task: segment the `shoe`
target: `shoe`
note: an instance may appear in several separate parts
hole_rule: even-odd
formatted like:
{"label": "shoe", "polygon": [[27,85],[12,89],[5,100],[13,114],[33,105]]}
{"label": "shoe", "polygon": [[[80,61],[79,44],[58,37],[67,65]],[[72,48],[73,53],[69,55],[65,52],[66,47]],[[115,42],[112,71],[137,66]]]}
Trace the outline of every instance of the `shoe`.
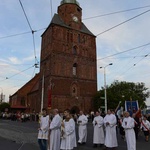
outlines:
{"label": "shoe", "polygon": [[80,142],[77,143],[80,145],[82,145],[82,143]]}
{"label": "shoe", "polygon": [[104,150],[108,150],[108,148],[106,146],[102,149]]}

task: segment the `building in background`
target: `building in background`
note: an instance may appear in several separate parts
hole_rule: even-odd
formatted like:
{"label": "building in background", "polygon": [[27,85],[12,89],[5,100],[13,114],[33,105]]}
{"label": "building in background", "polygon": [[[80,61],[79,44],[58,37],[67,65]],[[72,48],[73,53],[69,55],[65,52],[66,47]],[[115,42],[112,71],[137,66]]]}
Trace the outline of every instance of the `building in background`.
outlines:
{"label": "building in background", "polygon": [[28,112],[39,111],[37,105],[39,105],[37,100],[39,99],[38,93],[39,85],[38,86],[39,82],[39,74],[36,74],[33,78],[22,87],[15,93],[9,97],[9,101],[11,108],[12,111],[16,112],[20,111],[21,112],[27,111]]}

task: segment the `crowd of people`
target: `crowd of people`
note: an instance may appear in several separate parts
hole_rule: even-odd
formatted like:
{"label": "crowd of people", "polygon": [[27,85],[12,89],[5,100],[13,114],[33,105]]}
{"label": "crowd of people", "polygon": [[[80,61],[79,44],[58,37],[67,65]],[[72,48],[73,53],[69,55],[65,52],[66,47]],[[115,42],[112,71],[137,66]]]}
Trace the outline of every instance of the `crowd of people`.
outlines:
{"label": "crowd of people", "polygon": [[[63,115],[59,115],[59,113],[58,109],[54,109],[53,112],[53,118],[50,119],[49,115],[47,115],[46,109],[43,109],[42,114],[40,118],[40,123],[38,137],[38,142],[41,150],[72,150],[79,145],[86,144],[87,140],[87,130],[88,116],[84,115],[83,111],[80,111],[79,116],[75,115],[75,117],[71,115],[69,109],[65,110]],[[145,141],[147,142],[149,137],[150,123],[145,115],[137,118],[136,114],[134,113],[131,117],[129,112],[125,112],[119,116],[117,116],[113,110],[108,110],[106,115],[102,116],[100,112],[98,111],[95,112],[92,119],[93,129],[94,127],[93,134],[93,147],[104,147],[104,149],[110,149],[115,150],[118,146],[117,136],[117,132],[120,131],[121,137],[126,141],[128,150],[136,150],[136,141],[138,138],[138,134],[140,130],[143,131],[145,137]],[[76,134],[75,126],[77,125],[78,127],[78,134]],[[78,137],[75,136],[78,135]]]}
{"label": "crowd of people", "polygon": [[[132,115],[128,112],[123,112],[119,115],[114,111],[109,109],[105,115],[98,111],[94,113],[93,111],[90,115],[85,115],[83,111],[80,111],[78,115],[74,114],[74,115],[71,114],[69,109],[65,109],[64,113],[59,113],[58,109],[54,109],[52,114],[47,114],[47,110],[43,108],[42,113],[37,115],[22,113],[12,113],[8,115],[8,113],[1,113],[1,118],[6,119],[16,120],[24,122],[28,120],[39,121],[38,138],[38,143],[41,150],[72,150],[79,145],[86,144],[87,140],[87,125],[89,121],[89,116],[91,121],[93,125],[93,147],[102,147],[105,149],[110,149],[115,150],[118,146],[117,133],[120,133],[121,137],[127,144],[127,150],[136,150],[136,141],[139,137],[139,133],[143,133],[147,143],[149,141],[150,125],[150,115],[139,115],[138,111],[133,113]],[[78,129],[78,134],[76,134],[76,125]],[[78,135],[78,137],[75,136]]]}
{"label": "crowd of people", "polygon": [[17,112],[1,112],[0,115],[0,119],[10,120],[15,121],[19,121],[23,122],[30,121],[38,121],[39,119],[39,113],[27,113],[19,111]]}

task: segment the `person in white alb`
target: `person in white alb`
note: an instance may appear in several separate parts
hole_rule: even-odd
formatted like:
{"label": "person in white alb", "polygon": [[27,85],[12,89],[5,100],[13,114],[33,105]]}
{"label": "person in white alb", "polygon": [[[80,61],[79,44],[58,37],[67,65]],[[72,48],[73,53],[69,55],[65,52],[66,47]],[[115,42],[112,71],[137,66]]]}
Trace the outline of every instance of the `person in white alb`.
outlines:
{"label": "person in white alb", "polygon": [[52,120],[52,122],[50,124],[50,150],[60,150],[60,138],[61,134],[60,130],[61,126],[61,120],[62,120],[58,113],[58,109],[54,109],[53,111],[54,117]]}
{"label": "person in white alb", "polygon": [[61,138],[61,144],[60,149],[63,150],[73,150],[74,147],[77,147],[76,140],[75,125],[75,123],[70,113],[70,110],[66,109],[64,112],[64,114],[65,118],[62,123],[62,127],[64,128],[63,130],[63,134],[62,132],[63,136]]}
{"label": "person in white alb", "polygon": [[124,112],[125,119],[124,117],[123,121],[122,126],[123,127],[125,131],[125,135],[127,144],[127,150],[136,150],[136,140],[134,128],[135,124],[135,122],[133,118],[131,118],[129,112]]}
{"label": "person in white alb", "polygon": [[100,144],[100,148],[104,143],[104,134],[103,123],[104,125],[103,117],[101,117],[99,111],[96,111],[96,116],[95,116],[93,121],[92,124],[93,122],[94,131],[93,138],[93,142],[94,146],[92,147],[97,147],[98,144]]}
{"label": "person in white alb", "polygon": [[79,127],[78,128],[79,139],[78,142],[80,144],[85,144],[87,139],[87,125],[88,121],[87,117],[83,114],[83,111],[80,111],[80,115],[78,119],[77,118],[77,123]]}
{"label": "person in white alb", "polygon": [[108,109],[107,114],[104,118],[104,124],[106,133],[105,134],[105,144],[106,148],[111,148],[115,149],[118,145],[116,133],[116,124],[117,122],[116,117],[113,113],[113,111],[109,110]]}
{"label": "person in white alb", "polygon": [[142,120],[141,123],[141,128],[144,133],[146,143],[147,141],[148,143],[149,138],[150,124],[150,123],[147,119],[147,116],[144,115]]}
{"label": "person in white alb", "polygon": [[40,118],[40,125],[38,135],[38,142],[40,149],[41,150],[47,150],[47,143],[49,131],[49,116],[47,114],[46,108],[45,110],[43,107],[42,112],[42,116]]}

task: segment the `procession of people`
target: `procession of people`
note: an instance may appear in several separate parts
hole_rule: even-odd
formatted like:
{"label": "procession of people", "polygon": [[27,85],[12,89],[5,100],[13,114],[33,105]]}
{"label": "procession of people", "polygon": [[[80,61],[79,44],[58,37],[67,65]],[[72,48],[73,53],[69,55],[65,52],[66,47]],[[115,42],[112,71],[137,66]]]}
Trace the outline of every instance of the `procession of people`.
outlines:
{"label": "procession of people", "polygon": [[[46,111],[46,109],[42,109],[42,114],[40,118],[39,130],[38,135],[38,141],[40,149],[41,150],[72,150],[79,145],[81,145],[86,144],[87,140],[88,133],[87,131],[88,117],[84,113],[81,109],[78,116],[76,115],[75,114],[76,118],[74,118],[69,109],[65,110],[63,115],[60,115],[58,109],[54,109],[53,112],[53,117],[51,120],[50,118]],[[139,130],[143,131],[143,133],[145,137],[145,141],[148,142],[149,138],[150,124],[150,122],[148,121],[146,116],[141,116],[143,117],[139,118],[139,122],[135,118],[136,114],[133,114],[131,117],[129,112],[125,111],[122,115],[118,117],[115,113],[115,111],[113,110],[108,109],[107,113],[105,116],[101,116],[101,112],[97,111],[94,114],[94,116],[92,120],[93,130],[93,148],[98,147],[102,147],[103,149],[110,150],[115,150],[118,146],[117,134],[117,130],[120,130],[121,137],[126,141],[127,145],[127,150],[136,150],[136,142]],[[76,134],[76,126],[78,126],[78,134]],[[135,128],[138,123],[138,129],[136,132]],[[78,137],[75,136],[78,135]]]}

